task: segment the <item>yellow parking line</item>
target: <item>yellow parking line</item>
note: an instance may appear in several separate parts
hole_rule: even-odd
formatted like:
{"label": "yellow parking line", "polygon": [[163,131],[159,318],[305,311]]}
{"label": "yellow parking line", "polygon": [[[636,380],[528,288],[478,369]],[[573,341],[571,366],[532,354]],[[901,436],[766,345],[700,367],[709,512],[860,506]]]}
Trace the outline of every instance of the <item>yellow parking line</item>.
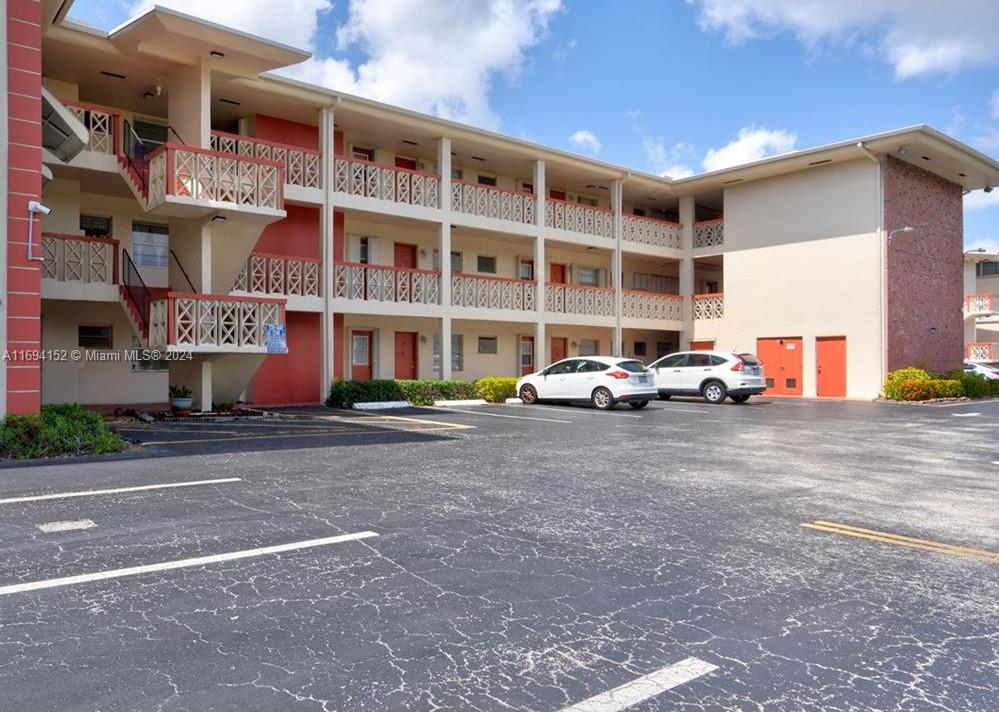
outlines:
{"label": "yellow parking line", "polygon": [[889,533],[821,520],[800,524],[800,526],[814,530],[837,534],[924,551],[976,559],[990,563],[999,563],[999,552],[961,546]]}

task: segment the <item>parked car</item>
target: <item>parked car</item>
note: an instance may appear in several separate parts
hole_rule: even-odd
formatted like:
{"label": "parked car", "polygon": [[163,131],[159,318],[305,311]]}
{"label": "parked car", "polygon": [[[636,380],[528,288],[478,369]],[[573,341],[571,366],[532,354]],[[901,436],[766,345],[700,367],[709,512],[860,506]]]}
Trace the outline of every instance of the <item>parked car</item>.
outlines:
{"label": "parked car", "polygon": [[965,374],[978,375],[990,380],[995,380],[999,379],[999,362],[982,362],[964,361],[963,365]]}
{"label": "parked car", "polygon": [[538,372],[527,375],[519,379],[516,386],[518,395],[525,404],[533,404],[542,401],[587,401],[600,410],[609,410],[619,402],[627,402],[632,408],[639,409],[658,397],[653,375],[641,361],[619,357],[587,356],[561,360]]}
{"label": "parked car", "polygon": [[691,351],[669,354],[651,364],[659,397],[667,399],[674,395],[702,396],[709,403],[722,403],[727,396],[737,403],[745,402],[749,397],[763,392],[767,387],[762,363],[752,354],[740,354],[717,351]]}

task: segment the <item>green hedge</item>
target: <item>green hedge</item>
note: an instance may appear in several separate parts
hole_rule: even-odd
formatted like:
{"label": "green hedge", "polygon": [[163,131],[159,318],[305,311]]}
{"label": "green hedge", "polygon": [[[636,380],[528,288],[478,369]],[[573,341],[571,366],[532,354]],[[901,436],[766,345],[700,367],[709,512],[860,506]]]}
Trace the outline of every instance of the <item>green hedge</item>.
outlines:
{"label": "green hedge", "polygon": [[518,380],[516,377],[488,377],[477,380],[475,384],[478,392],[478,396],[490,403],[504,403],[507,398],[511,398],[516,396],[516,384]]}
{"label": "green hedge", "polygon": [[886,399],[904,401],[919,401],[940,398],[962,397],[975,398],[999,396],[999,380],[991,380],[978,375],[965,373],[962,369],[955,369],[946,373],[932,375],[921,369],[913,368],[904,368],[890,373],[884,385],[884,391]]}
{"label": "green hedge", "polygon": [[8,415],[0,428],[0,458],[29,459],[68,454],[100,454],[118,452],[125,448],[125,442],[118,434],[109,430],[102,417],[95,412],[86,410],[75,404],[53,404],[42,406],[40,413],[24,416]]}
{"label": "green hedge", "polygon": [[337,379],[332,385],[326,404],[332,407],[351,407],[356,403],[395,401],[407,400],[416,405],[422,406],[431,405],[437,400],[458,400],[479,398],[474,384],[463,381],[446,381],[426,379],[420,380],[377,380],[361,381]]}

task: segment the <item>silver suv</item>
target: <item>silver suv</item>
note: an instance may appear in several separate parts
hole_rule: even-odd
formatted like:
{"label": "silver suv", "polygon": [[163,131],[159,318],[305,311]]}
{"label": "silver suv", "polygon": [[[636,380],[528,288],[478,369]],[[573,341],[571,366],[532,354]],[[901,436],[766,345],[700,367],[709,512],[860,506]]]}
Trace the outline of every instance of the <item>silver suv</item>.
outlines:
{"label": "silver suv", "polygon": [[745,402],[749,397],[763,392],[767,388],[762,363],[753,354],[740,354],[717,351],[691,351],[668,354],[650,365],[660,398],[667,399],[674,395],[702,396],[707,402],[715,404],[723,402],[727,396],[737,403]]}

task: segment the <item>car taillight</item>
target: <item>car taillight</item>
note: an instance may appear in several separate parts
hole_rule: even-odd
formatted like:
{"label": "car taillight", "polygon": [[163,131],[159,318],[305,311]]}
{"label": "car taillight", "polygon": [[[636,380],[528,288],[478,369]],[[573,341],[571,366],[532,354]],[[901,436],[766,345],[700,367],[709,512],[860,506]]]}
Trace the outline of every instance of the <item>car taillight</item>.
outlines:
{"label": "car taillight", "polygon": [[613,371],[608,371],[607,375],[616,379],[621,380],[629,378],[630,374],[628,372],[621,370],[615,370]]}
{"label": "car taillight", "polygon": [[738,361],[732,366],[731,371],[738,372],[743,370],[743,365],[742,360]]}

